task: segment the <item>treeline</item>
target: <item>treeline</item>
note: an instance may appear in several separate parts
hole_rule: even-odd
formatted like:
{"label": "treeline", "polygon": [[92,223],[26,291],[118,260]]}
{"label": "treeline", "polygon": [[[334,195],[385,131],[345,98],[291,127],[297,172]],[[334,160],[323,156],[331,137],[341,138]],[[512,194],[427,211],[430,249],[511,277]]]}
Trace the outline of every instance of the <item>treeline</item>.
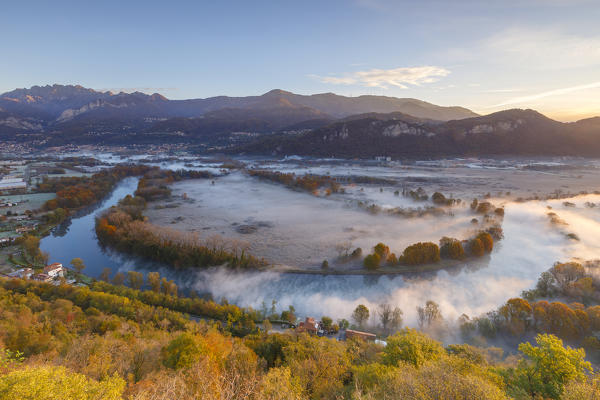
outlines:
{"label": "treeline", "polygon": [[146,198],[155,198],[158,194],[165,195],[163,187],[164,182],[173,179],[173,175],[169,172],[166,177],[162,176],[157,177],[153,171],[151,175],[142,177],[135,197],[128,196],[97,218],[95,226],[97,237],[102,244],[116,249],[120,251],[163,263],[177,268],[204,267],[224,265],[234,268],[256,268],[266,265],[265,261],[248,255],[246,243],[234,240],[224,240],[217,236],[201,239],[197,233],[183,232],[155,225],[145,221],[143,215],[143,211],[146,206]]}
{"label": "treeline", "polygon": [[[471,338],[479,334],[488,339],[502,338],[514,341],[519,341],[539,333],[553,334],[566,341],[584,347],[595,360],[600,360],[600,340],[595,332],[600,331],[600,283],[593,271],[598,268],[598,263],[581,264],[574,262],[556,264],[549,270],[541,274],[535,288],[524,292],[522,298],[512,298],[497,310],[472,319],[465,315],[461,320],[461,329],[466,338]],[[553,302],[552,299],[561,299]]]}
{"label": "treeline", "polygon": [[45,192],[56,193],[56,198],[47,201],[43,206],[44,210],[51,211],[60,208],[67,210],[73,210],[93,204],[107,195],[111,192],[119,181],[126,177],[133,176],[140,176],[155,168],[143,165],[118,165],[112,168],[102,171],[95,174],[90,177],[64,177],[57,179],[49,179],[45,178],[38,186],[38,192]]}
{"label": "treeline", "polygon": [[274,171],[254,169],[247,169],[246,171],[249,175],[274,182],[282,184],[288,187],[305,191],[316,194],[320,188],[325,188],[325,194],[329,195],[333,193],[337,193],[342,189],[340,184],[333,179],[332,177],[307,174],[303,176],[298,176],[293,173],[283,173],[278,171]]}
{"label": "treeline", "polygon": [[[390,251],[390,247],[383,243],[379,243],[373,248],[373,252],[365,257],[362,264],[368,269],[376,269],[383,265],[393,266],[404,265],[414,266],[418,265],[433,264],[439,262],[442,258],[456,260],[461,260],[467,257],[480,257],[493,250],[494,243],[494,239],[499,240],[502,236],[502,231],[499,226],[495,226],[485,231],[481,231],[471,239],[462,241],[454,238],[444,237],[440,240],[439,245],[432,242],[421,242],[410,245],[404,249],[400,257]],[[362,250],[358,249],[353,254],[362,254]]]}
{"label": "treeline", "polygon": [[136,290],[119,288],[126,296],[99,291],[95,288],[79,288],[0,279],[0,398],[10,400],[42,400],[64,398],[87,400],[140,400],[195,399],[218,400],[393,399],[540,399],[589,400],[597,398],[599,393],[595,375],[582,350],[566,347],[553,335],[539,335],[533,344],[521,344],[519,357],[504,358],[500,350],[464,345],[445,346],[419,331],[407,328],[387,338],[387,346],[358,339],[340,341],[287,331],[283,334],[258,332],[239,339],[213,325],[188,320],[182,314],[148,305],[140,300]]}

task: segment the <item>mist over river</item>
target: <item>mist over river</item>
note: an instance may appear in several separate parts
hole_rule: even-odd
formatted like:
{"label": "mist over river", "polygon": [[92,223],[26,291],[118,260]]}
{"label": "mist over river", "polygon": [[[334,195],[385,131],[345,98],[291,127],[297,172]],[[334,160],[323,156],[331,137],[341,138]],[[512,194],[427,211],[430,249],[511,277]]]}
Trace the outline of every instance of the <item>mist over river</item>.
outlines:
{"label": "mist over river", "polygon": [[[439,303],[444,317],[452,321],[464,313],[474,316],[487,312],[534,285],[539,275],[557,261],[566,261],[574,257],[585,259],[600,258],[600,207],[590,207],[585,204],[600,203],[600,195],[577,196],[569,199],[517,202],[510,198],[490,198],[492,202],[505,208],[503,223],[504,239],[497,243],[491,255],[448,269],[416,275],[327,275],[282,273],[270,271],[236,272],[220,267],[176,272],[166,267],[103,250],[98,244],[94,230],[94,216],[135,191],[138,179],[128,178],[121,182],[109,197],[88,214],[71,219],[41,241],[41,249],[50,254],[50,261],[68,264],[73,257],[82,257],[87,267],[85,273],[96,278],[106,266],[114,272],[134,269],[143,272],[156,271],[176,281],[180,287],[211,294],[216,301],[223,297],[236,304],[260,308],[263,302],[270,306],[272,300],[276,300],[280,311],[292,304],[301,316],[348,318],[357,304],[364,304],[373,309],[382,302],[401,307],[407,325],[416,324],[416,308],[431,299]],[[229,238],[247,241],[252,253],[265,258],[271,263],[317,268],[323,259],[335,260],[335,244],[346,240],[367,252],[379,241],[386,242],[397,255],[408,244],[420,241],[436,241],[444,235],[465,238],[472,230],[468,206],[456,207],[452,216],[408,218],[385,215],[373,215],[356,207],[355,202],[361,199],[386,207],[411,206],[411,200],[393,195],[394,185],[366,185],[349,187],[345,194],[317,197],[235,172],[215,179],[214,186],[208,180],[184,181],[173,185],[174,198],[179,200],[184,192],[190,201],[175,201],[179,204],[168,211],[155,210],[151,203],[147,211],[151,222],[208,236],[217,233]],[[549,206],[568,224],[556,227],[548,222]],[[238,233],[238,225],[258,223],[258,229],[249,234]],[[466,197],[486,189],[477,184]],[[575,233],[580,240],[568,239],[566,233]],[[461,197],[459,186],[455,185],[455,197]],[[173,216],[182,216],[182,221],[172,222]]]}

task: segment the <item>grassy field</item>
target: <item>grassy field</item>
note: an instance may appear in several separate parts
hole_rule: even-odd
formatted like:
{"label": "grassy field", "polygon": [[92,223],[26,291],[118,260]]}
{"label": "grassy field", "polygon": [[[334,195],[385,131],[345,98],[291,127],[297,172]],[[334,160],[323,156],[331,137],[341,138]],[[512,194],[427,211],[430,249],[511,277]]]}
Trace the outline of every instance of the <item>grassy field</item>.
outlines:
{"label": "grassy field", "polygon": [[34,194],[10,195],[0,196],[0,203],[13,202],[20,203],[17,206],[11,207],[0,208],[0,213],[4,214],[8,211],[20,214],[27,210],[34,210],[38,209],[48,200],[55,198],[55,193],[36,193]]}

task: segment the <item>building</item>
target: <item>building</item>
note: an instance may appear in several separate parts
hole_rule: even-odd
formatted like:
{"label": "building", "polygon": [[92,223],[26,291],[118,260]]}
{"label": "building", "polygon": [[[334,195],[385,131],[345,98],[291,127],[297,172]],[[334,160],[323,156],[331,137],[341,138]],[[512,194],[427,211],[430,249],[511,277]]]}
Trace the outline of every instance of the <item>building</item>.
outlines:
{"label": "building", "polygon": [[21,178],[7,177],[5,177],[0,180],[0,190],[21,189],[26,189],[27,185],[25,181]]}
{"label": "building", "polygon": [[44,267],[43,273],[46,274],[52,278],[61,277],[65,276],[64,275],[65,269],[61,263],[54,263]]}
{"label": "building", "polygon": [[352,338],[355,337],[360,338],[364,340],[369,340],[373,341],[376,339],[376,335],[371,333],[364,332],[353,330],[347,329],[345,332],[346,339]]}
{"label": "building", "polygon": [[298,331],[301,332],[306,332],[312,334],[317,334],[319,330],[319,324],[314,320],[315,319],[310,317],[306,317],[305,321],[300,322],[298,326]]}
{"label": "building", "polygon": [[38,274],[32,275],[31,279],[42,282],[51,282],[53,281],[52,277],[44,273],[40,273]]}
{"label": "building", "polygon": [[34,272],[32,268],[23,268],[16,271],[9,273],[8,276],[16,278],[27,279],[31,278]]}

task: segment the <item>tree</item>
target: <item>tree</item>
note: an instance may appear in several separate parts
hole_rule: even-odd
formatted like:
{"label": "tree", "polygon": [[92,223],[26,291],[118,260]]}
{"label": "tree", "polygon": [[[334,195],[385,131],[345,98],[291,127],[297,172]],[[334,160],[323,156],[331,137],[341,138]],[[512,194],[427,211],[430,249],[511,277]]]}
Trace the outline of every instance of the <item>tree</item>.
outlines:
{"label": "tree", "polygon": [[383,303],[378,306],[377,314],[378,313],[380,321],[384,331],[387,332],[388,327],[390,324],[392,319],[392,315],[393,313],[392,308],[389,304],[385,303]]}
{"label": "tree", "polygon": [[365,322],[368,321],[370,314],[369,309],[365,306],[361,304],[357,306],[352,315],[352,319],[357,323],[360,328],[362,328]]}
{"label": "tree", "polygon": [[144,280],[143,275],[142,273],[135,271],[128,271],[127,274],[128,282],[130,287],[134,289],[139,290],[143,285]]}
{"label": "tree", "polygon": [[264,333],[268,333],[272,328],[272,325],[270,321],[267,319],[265,319],[262,324]]}
{"label": "tree", "polygon": [[419,265],[433,263],[440,261],[440,250],[437,244],[430,242],[420,242],[409,246],[404,250],[402,255],[399,260],[399,262],[409,265]]}
{"label": "tree", "polygon": [[464,258],[465,253],[461,241],[455,238],[443,237],[440,241],[440,255],[442,258],[446,258],[458,260]]}
{"label": "tree", "polygon": [[76,271],[80,274],[86,267],[82,259],[80,258],[74,258],[71,260],[71,264]]}
{"label": "tree", "polygon": [[390,323],[390,328],[394,331],[395,331],[399,330],[402,326],[403,320],[402,315],[403,317],[403,313],[402,311],[399,307],[395,307],[393,311],[392,310],[392,315]]}
{"label": "tree", "polygon": [[382,260],[387,260],[388,257],[390,253],[390,250],[388,246],[383,243],[379,242],[373,249],[374,253],[375,254],[379,255],[381,261]]}
{"label": "tree", "polygon": [[428,327],[433,324],[442,321],[442,315],[438,304],[433,301],[429,300],[426,303],[425,307],[417,307],[418,319],[418,323],[420,328]]}
{"label": "tree", "polygon": [[169,368],[178,369],[189,367],[195,363],[199,358],[201,354],[202,348],[195,337],[188,333],[183,333],[176,338],[170,341],[168,345],[162,349],[161,354],[164,365]]}
{"label": "tree", "polygon": [[112,272],[110,268],[103,268],[102,272],[99,277],[99,279],[103,281],[108,282],[110,281],[110,277],[111,273]]}
{"label": "tree", "polygon": [[485,248],[482,242],[479,238],[473,238],[469,243],[469,247],[470,251],[473,256],[482,257],[485,253]]}
{"label": "tree", "polygon": [[332,329],[333,321],[330,317],[324,316],[322,316],[321,320],[321,324],[322,328],[326,331],[330,331]]}
{"label": "tree", "polygon": [[98,381],[89,378],[82,374],[72,372],[63,367],[47,366],[36,366],[16,370],[0,376],[0,397],[4,400],[44,400],[67,399],[90,400],[121,400],[125,387],[125,381],[117,375]]}
{"label": "tree", "polygon": [[553,335],[545,334],[538,334],[535,339],[538,346],[534,346],[530,343],[523,343],[519,345],[519,350],[529,359],[521,361],[517,369],[516,380],[518,386],[522,388],[532,397],[539,397],[558,399],[562,395],[565,385],[572,381],[585,381],[586,373],[592,371],[591,364],[585,360],[585,351],[581,349],[574,349],[570,347],[564,347],[562,340]]}
{"label": "tree", "polygon": [[148,283],[150,286],[152,291],[159,293],[160,291],[160,274],[157,272],[149,272],[147,275],[147,279]]}
{"label": "tree", "polygon": [[113,284],[119,286],[119,285],[123,285],[125,281],[125,275],[121,272],[117,272],[114,276],[112,280]]}
{"label": "tree", "polygon": [[491,252],[493,249],[494,242],[492,237],[489,233],[485,232],[480,232],[477,236],[477,237],[481,242],[486,253],[487,252]]}
{"label": "tree", "polygon": [[345,330],[349,328],[350,324],[346,319],[339,319],[337,322],[337,324],[341,330]]}
{"label": "tree", "polygon": [[414,329],[407,328],[402,331],[395,334],[387,338],[387,344],[384,350],[383,362],[388,365],[398,366],[401,360],[407,362],[418,368],[425,362],[429,360],[438,360],[445,352],[443,346],[438,342],[426,335]]}
{"label": "tree", "polygon": [[365,268],[372,270],[376,269],[380,266],[381,258],[376,252],[375,254],[370,254],[366,256],[363,262]]}

